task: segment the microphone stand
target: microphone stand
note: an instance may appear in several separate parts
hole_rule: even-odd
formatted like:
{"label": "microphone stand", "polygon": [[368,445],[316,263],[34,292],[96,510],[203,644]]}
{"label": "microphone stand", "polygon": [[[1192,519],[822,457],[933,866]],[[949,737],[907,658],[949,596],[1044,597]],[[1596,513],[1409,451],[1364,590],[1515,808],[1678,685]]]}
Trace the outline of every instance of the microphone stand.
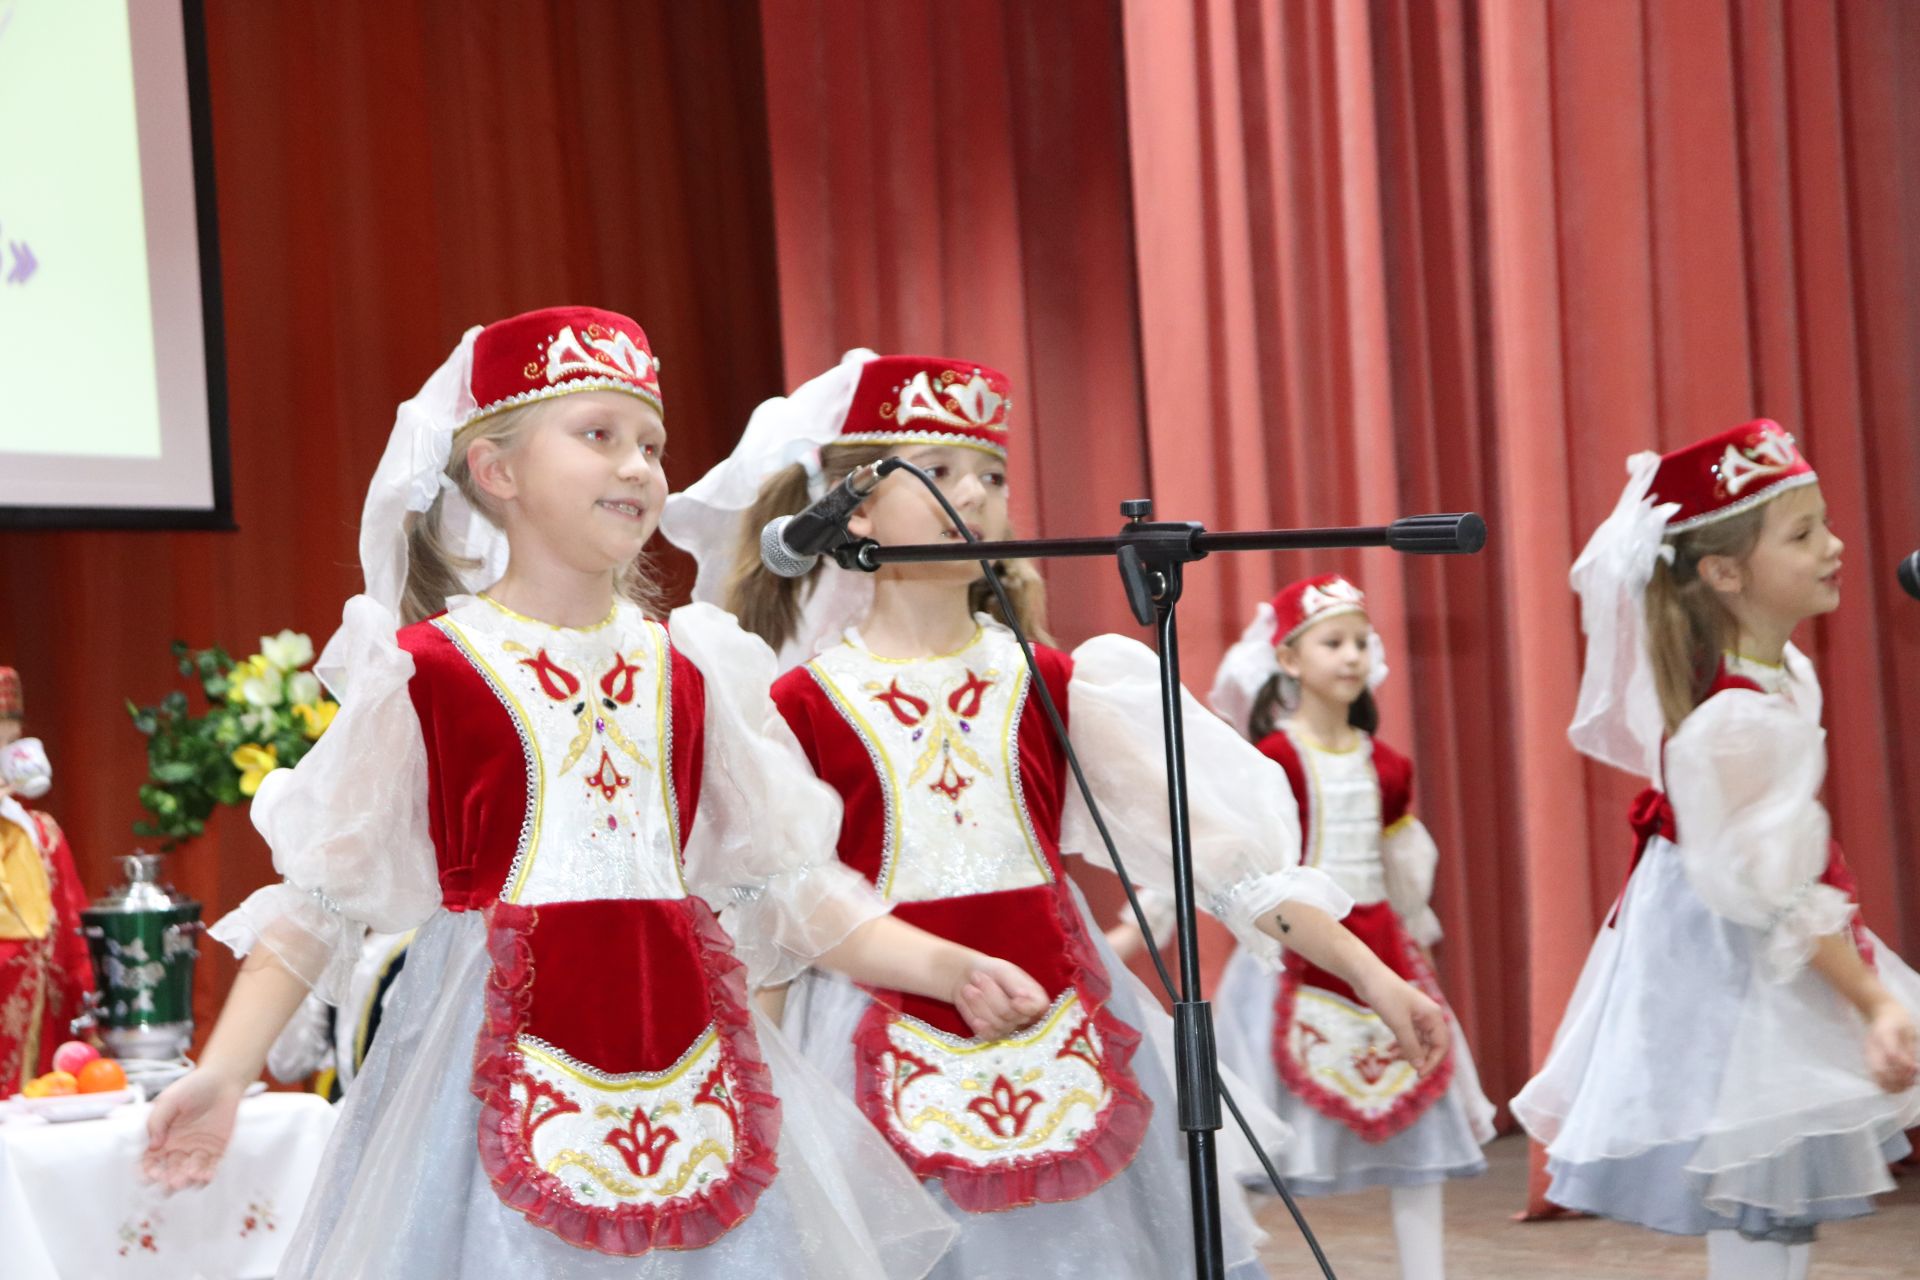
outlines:
{"label": "microphone stand", "polygon": [[1117,536],[884,546],[870,539],[851,539],[831,551],[842,568],[874,572],[883,564],[1116,555],[1126,598],[1137,621],[1156,630],[1172,842],[1180,987],[1174,1010],[1177,1108],[1180,1127],[1186,1135],[1197,1276],[1202,1280],[1223,1280],[1225,1274],[1215,1137],[1222,1124],[1211,1007],[1203,998],[1196,922],[1177,632],[1177,607],[1184,587],[1184,566],[1217,551],[1340,549],[1383,546],[1408,554],[1473,554],[1485,546],[1486,524],[1473,513],[1402,517],[1389,525],[1323,529],[1209,532],[1199,522],[1153,522],[1151,500],[1135,499],[1120,503],[1126,522]]}

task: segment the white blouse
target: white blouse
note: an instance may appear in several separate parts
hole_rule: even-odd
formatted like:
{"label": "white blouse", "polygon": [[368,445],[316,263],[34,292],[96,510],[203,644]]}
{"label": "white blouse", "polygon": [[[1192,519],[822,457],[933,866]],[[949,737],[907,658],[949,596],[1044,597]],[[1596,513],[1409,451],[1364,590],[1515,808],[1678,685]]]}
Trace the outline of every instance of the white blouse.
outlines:
{"label": "white blouse", "polygon": [[[1284,770],[1181,689],[1194,869],[1199,904],[1233,930],[1246,951],[1273,968],[1281,961],[1279,942],[1258,928],[1258,922],[1286,901],[1302,902],[1340,919],[1353,907],[1353,898],[1325,873],[1302,865],[1299,817]],[[1102,635],[1075,649],[1069,691],[1069,731],[1129,877],[1144,888],[1169,895],[1172,889],[1169,813],[1157,657],[1146,645],[1117,635]],[[1076,786],[1069,782],[1062,824],[1061,848],[1097,858],[1104,846]]]}
{"label": "white blouse", "polygon": [[1846,928],[1855,909],[1844,893],[1819,881],[1829,861],[1830,821],[1819,795],[1826,769],[1825,732],[1820,725],[1822,694],[1809,660],[1790,644],[1780,668],[1729,656],[1728,669],[1761,685],[1764,691],[1729,690],[1716,694],[1691,713],[1669,740],[1666,753],[1666,781],[1685,870],[1692,887],[1714,912],[1765,933],[1766,973],[1777,982],[1792,977],[1806,964],[1820,938]]}

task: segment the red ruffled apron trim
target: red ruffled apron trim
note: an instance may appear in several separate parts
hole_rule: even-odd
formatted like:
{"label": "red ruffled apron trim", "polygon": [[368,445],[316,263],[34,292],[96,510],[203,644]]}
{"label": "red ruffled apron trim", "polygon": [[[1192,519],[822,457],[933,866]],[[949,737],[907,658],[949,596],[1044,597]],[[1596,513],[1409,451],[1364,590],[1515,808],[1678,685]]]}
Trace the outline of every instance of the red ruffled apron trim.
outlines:
{"label": "red ruffled apron trim", "polygon": [[[1271,1053],[1280,1081],[1293,1094],[1321,1114],[1344,1125],[1365,1141],[1379,1143],[1410,1127],[1449,1090],[1456,1058],[1452,1046],[1439,1066],[1407,1087],[1384,1111],[1369,1114],[1356,1107],[1349,1098],[1325,1086],[1291,1050],[1300,987],[1304,984],[1366,1007],[1348,985],[1289,951],[1277,990]],[[1388,967],[1446,1010],[1447,1006],[1432,970],[1388,903],[1356,907],[1346,922]],[[1403,1061],[1396,1044],[1391,1051],[1392,1060]]]}
{"label": "red ruffled apron trim", "polygon": [[999,1212],[1040,1203],[1065,1203],[1089,1196],[1126,1169],[1138,1153],[1148,1128],[1154,1105],[1141,1088],[1130,1065],[1142,1036],[1110,1011],[1111,982],[1073,906],[1056,884],[1050,894],[1072,962],[1070,980],[1103,1047],[1099,1066],[1111,1097],[1097,1124],[1070,1149],[1014,1158],[984,1167],[947,1154],[915,1152],[896,1141],[888,1125],[887,1072],[881,1067],[893,1047],[887,1029],[897,1010],[889,1004],[895,993],[878,991],[854,1032],[856,1102],[918,1177],[939,1179],[949,1199],[964,1211],[975,1213]]}
{"label": "red ruffled apron trim", "polygon": [[695,1249],[709,1245],[746,1219],[777,1173],[776,1152],[781,1125],[780,1107],[752,1028],[744,971],[723,928],[703,900],[684,899],[707,987],[724,1063],[735,1084],[736,1155],[727,1176],[668,1206],[626,1204],[608,1208],[584,1206],[570,1196],[563,1180],[536,1165],[519,1134],[526,1120],[512,1096],[513,1084],[527,1080],[512,1046],[531,1013],[535,963],[529,938],[540,908],[498,903],[489,909],[488,947],[492,961],[482,1026],[476,1043],[472,1089],[481,1102],[478,1136],[480,1161],[502,1202],[572,1245],[611,1255],[634,1256],[656,1249]]}

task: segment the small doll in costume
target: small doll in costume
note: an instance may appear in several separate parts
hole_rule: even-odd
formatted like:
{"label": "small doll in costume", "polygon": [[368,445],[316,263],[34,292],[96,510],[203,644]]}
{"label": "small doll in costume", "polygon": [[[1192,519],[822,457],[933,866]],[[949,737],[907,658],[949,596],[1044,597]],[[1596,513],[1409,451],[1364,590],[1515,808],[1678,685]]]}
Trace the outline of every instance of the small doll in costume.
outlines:
{"label": "small doll in costume", "polygon": [[285,1277],[921,1276],[951,1233],[853,1110],[749,1006],[749,981],[776,981],[814,962],[956,1004],[979,1031],[1003,1035],[1045,1007],[1038,985],[1017,968],[895,921],[870,886],[831,857],[840,804],[811,774],[767,696],[773,654],[716,609],[695,605],[654,621],[641,557],[667,493],[658,365],[638,324],[607,310],[562,306],[475,328],[399,414],[363,510],[360,551],[367,582],[317,666],[342,706],[329,732],[297,768],[268,776],[251,809],[282,875],[211,930],[247,959],[197,1070],[160,1095],[151,1111],[147,1174],[173,1188],[207,1181],[229,1138],[238,1100],[308,991],[337,1003],[352,987],[365,932],[415,933],[279,1274]]}
{"label": "small doll in costume", "polygon": [[[1215,709],[1284,769],[1302,829],[1302,863],[1329,875],[1356,903],[1345,922],[1388,967],[1439,1002],[1442,998],[1427,950],[1441,935],[1429,902],[1439,852],[1413,810],[1411,761],[1376,736],[1379,714],[1372,694],[1387,672],[1361,589],[1337,574],[1295,581],[1266,602],[1221,665],[1210,699]],[[1480,1147],[1493,1137],[1493,1108],[1483,1095],[1465,1039],[1454,1029],[1451,1050],[1436,1070],[1419,1074],[1403,1058],[1379,1015],[1345,983],[1291,950],[1278,981],[1242,950],[1230,958],[1218,989],[1218,1034],[1222,1063],[1261,1086],[1262,1096],[1294,1130],[1294,1140],[1274,1157],[1291,1191],[1308,1196],[1387,1186],[1403,1276],[1410,1280],[1436,1280],[1444,1275],[1442,1184],[1485,1171]]]}
{"label": "small doll in costume", "polygon": [[[1175,1115],[1169,1019],[1105,945],[1062,867],[1064,853],[1103,851],[1043,711],[1028,666],[973,563],[889,567],[870,577],[825,564],[803,579],[774,578],[759,561],[757,534],[770,518],[794,513],[860,465],[894,453],[929,472],[979,539],[1006,538],[1011,397],[1006,376],[969,361],[857,351],[789,396],[761,405],[732,456],[671,504],[662,528],[701,561],[696,595],[712,590],[795,665],[774,684],[774,697],[814,768],[845,801],[837,853],[906,918],[958,942],[1017,960],[1046,986],[1046,1013],[1013,1037],[976,1036],[946,1003],[812,969],[787,994],[784,1026],[926,1184],[961,1236],[935,1274],[950,1277],[1181,1276],[1192,1267],[1183,1149]],[[1297,833],[1278,769],[1193,703],[1186,719],[1197,881],[1213,913],[1271,956],[1281,936],[1389,1003],[1409,1058],[1438,1060],[1447,1052],[1444,1016],[1337,923],[1350,901],[1324,874],[1300,866]],[[1039,674],[1060,708],[1132,874],[1151,885],[1171,886],[1158,679],[1153,654],[1135,641],[1104,635],[1069,654],[1038,642]],[[908,473],[886,477],[853,517],[851,532],[893,545],[959,540],[933,496]],[[1259,1275],[1256,1231],[1241,1195],[1226,1195],[1226,1255],[1232,1275]],[[1012,597],[1024,627],[1040,638],[1040,580],[1025,566],[1008,566]],[[1243,1143],[1222,1181],[1253,1162]]]}
{"label": "small doll in costume", "polygon": [[84,1012],[93,985],[92,970],[79,915],[88,903],[64,833],[49,813],[28,809],[23,801],[38,799],[51,787],[52,770],[40,741],[23,737],[24,698],[17,670],[0,666],[0,1099],[16,1094],[28,1081],[51,1070],[54,1051],[71,1036],[70,1023]]}
{"label": "small doll in costume", "polygon": [[1892,1187],[1887,1165],[1909,1149],[1903,1131],[1920,1123],[1915,1025],[1920,978],[1858,920],[1853,884],[1818,797],[1827,767],[1821,691],[1810,662],[1789,640],[1797,625],[1838,607],[1841,553],[1816,476],[1791,435],[1760,419],[1662,456],[1644,452],[1628,459],[1629,484],[1572,569],[1588,641],[1572,741],[1583,753],[1650,780],[1633,807],[1635,862],[1620,900],[1598,934],[1544,1066],[1513,1102],[1514,1114],[1547,1151],[1551,1201],[1668,1233],[1704,1235],[1714,1280],[1780,1280],[1807,1275],[1816,1225],[1870,1212],[1872,1196]]}

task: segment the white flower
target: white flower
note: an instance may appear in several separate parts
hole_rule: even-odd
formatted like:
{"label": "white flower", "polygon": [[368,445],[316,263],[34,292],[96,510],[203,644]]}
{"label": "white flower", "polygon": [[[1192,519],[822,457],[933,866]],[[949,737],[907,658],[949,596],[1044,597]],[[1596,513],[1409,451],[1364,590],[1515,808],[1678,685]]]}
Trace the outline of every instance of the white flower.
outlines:
{"label": "white flower", "polygon": [[250,706],[263,709],[279,705],[284,697],[283,676],[279,670],[271,668],[263,674],[249,676],[241,683],[241,698]]}
{"label": "white flower", "polygon": [[311,704],[319,699],[321,692],[321,684],[317,677],[310,672],[300,671],[287,677],[285,684],[285,693],[287,701],[294,705]]}
{"label": "white flower", "polygon": [[310,639],[307,635],[290,630],[284,630],[272,637],[260,637],[260,652],[270,664],[282,672],[292,672],[304,667],[314,659],[314,650]]}

